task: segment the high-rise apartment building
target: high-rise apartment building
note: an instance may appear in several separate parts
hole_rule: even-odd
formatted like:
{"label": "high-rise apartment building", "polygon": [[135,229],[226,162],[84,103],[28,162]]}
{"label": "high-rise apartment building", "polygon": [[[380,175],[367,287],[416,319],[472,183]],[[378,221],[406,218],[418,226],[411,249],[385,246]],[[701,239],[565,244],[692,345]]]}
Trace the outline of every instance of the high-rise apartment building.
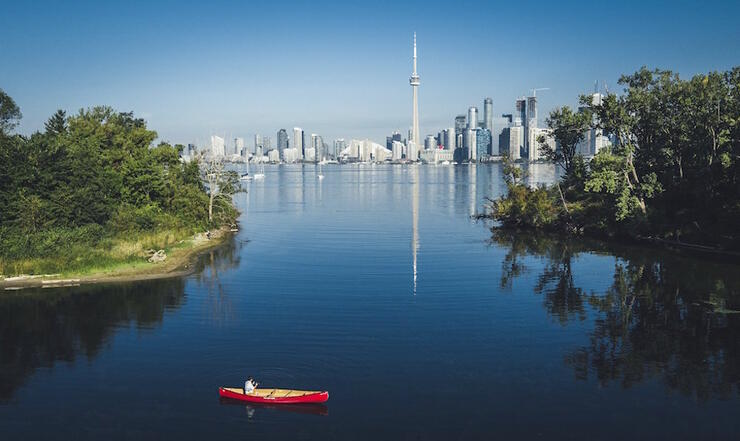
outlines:
{"label": "high-rise apartment building", "polygon": [[465,115],[457,115],[455,118],[455,131],[456,135],[464,133],[462,132],[467,128],[466,117]]}
{"label": "high-rise apartment building", "polygon": [[526,107],[526,99],[522,98],[521,99],[517,99],[516,104],[516,112],[514,116],[514,125],[522,126],[526,125],[527,118]]}
{"label": "high-rise apartment building", "polygon": [[471,130],[475,130],[476,129],[478,125],[477,116],[478,110],[476,107],[472,106],[468,109],[467,124],[467,129]]}
{"label": "high-rise apartment building", "polygon": [[293,127],[293,148],[296,149],[299,160],[303,158],[303,153],[304,145],[303,141],[304,137],[304,131],[298,127]]}
{"label": "high-rise apartment building", "polygon": [[476,130],[476,156],[479,161],[491,155],[492,140],[491,131],[486,128],[480,128]]}
{"label": "high-rise apartment building", "polygon": [[277,133],[277,147],[280,152],[290,147],[289,146],[288,135],[286,130],[281,128]]}
{"label": "high-rise apartment building", "polygon": [[491,133],[493,130],[493,103],[492,98],[488,97],[484,99],[484,123],[483,128],[488,129]]}

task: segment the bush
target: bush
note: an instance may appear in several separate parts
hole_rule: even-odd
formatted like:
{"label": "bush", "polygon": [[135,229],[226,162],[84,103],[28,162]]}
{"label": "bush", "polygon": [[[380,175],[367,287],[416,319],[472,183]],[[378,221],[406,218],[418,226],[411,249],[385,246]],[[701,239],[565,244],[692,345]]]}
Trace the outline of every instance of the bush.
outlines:
{"label": "bush", "polygon": [[507,195],[491,202],[491,209],[492,217],[503,225],[508,227],[543,228],[552,228],[559,222],[560,210],[557,196],[552,188],[542,187],[532,189],[522,184],[509,183]]}

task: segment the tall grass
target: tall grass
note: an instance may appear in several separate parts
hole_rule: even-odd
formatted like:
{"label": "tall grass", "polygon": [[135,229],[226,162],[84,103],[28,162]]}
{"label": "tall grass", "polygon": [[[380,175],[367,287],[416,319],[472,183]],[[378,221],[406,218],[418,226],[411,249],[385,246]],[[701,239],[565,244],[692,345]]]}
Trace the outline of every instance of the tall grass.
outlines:
{"label": "tall grass", "polygon": [[16,229],[0,228],[0,275],[9,276],[24,274],[84,274],[111,271],[124,266],[129,267],[148,264],[146,260],[148,250],[169,249],[195,234],[194,228],[178,227],[162,228],[146,231],[131,231],[112,234],[108,234],[99,225],[90,225],[71,229],[51,229],[35,233],[27,233]]}

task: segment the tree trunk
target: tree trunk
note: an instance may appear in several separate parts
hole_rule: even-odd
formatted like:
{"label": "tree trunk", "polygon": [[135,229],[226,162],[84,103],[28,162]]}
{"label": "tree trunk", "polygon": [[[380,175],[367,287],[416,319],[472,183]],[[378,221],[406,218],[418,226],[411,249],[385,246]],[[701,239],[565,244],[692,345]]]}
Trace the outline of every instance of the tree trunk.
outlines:
{"label": "tree trunk", "polygon": [[557,185],[562,203],[567,214],[568,213],[569,215],[569,210],[566,203],[563,192],[562,191],[559,183],[558,181]]}

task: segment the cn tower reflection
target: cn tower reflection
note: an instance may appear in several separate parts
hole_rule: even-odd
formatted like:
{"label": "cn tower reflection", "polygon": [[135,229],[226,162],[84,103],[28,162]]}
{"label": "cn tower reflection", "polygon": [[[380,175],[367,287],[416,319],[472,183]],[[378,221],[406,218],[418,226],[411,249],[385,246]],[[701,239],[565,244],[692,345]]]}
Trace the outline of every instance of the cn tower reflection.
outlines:
{"label": "cn tower reflection", "polygon": [[418,229],[419,192],[419,175],[418,166],[411,166],[412,192],[412,240],[411,244],[412,250],[413,289],[413,294],[416,295],[417,285],[417,253],[419,244]]}

